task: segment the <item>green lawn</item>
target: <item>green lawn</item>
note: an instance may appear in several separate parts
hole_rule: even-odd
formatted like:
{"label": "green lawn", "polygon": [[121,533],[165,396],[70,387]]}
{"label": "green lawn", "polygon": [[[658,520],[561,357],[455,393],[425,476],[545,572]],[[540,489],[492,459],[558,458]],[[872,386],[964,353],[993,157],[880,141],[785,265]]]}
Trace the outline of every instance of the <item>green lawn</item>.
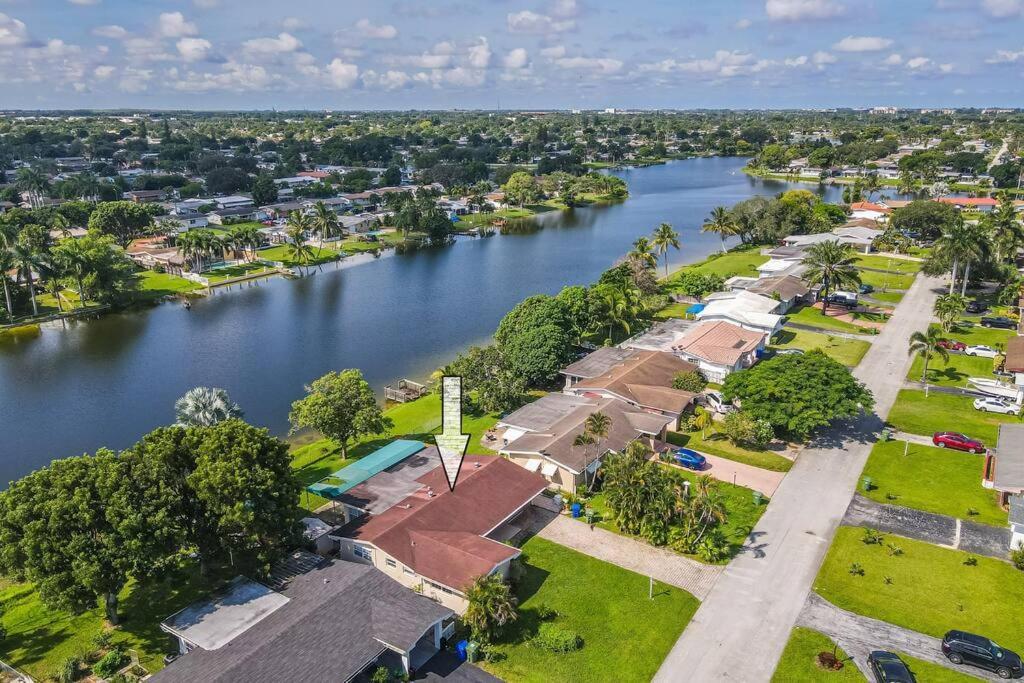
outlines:
{"label": "green lawn", "polygon": [[915,274],[920,270],[923,262],[893,258],[877,255],[861,255],[856,258],[856,265],[860,267],[864,267],[896,273]]}
{"label": "green lawn", "polygon": [[871,293],[869,297],[883,304],[888,304],[895,305],[902,301],[904,294],[903,292],[894,291],[886,292],[880,292],[876,291]]}
{"label": "green lawn", "polygon": [[[485,669],[505,680],[528,682],[565,681],[650,681],[699,605],[698,599],[679,589],[656,583],[653,600],[648,598],[649,578],[576,552],[535,536],[524,545],[522,558],[525,574],[516,584],[516,594],[520,601],[520,618],[507,627],[497,643],[489,647],[493,661],[481,664]],[[540,607],[557,611],[555,624],[576,632],[583,640],[583,648],[571,653],[555,654],[535,646],[532,641],[541,622],[538,613]]]}
{"label": "green lawn", "polygon": [[134,295],[137,300],[154,300],[168,296],[183,295],[196,292],[205,289],[202,285],[187,279],[167,273],[160,273],[150,270],[144,270],[137,274],[138,287]]}
{"label": "green lawn", "polygon": [[[862,542],[863,529],[856,527],[840,527],[815,583],[815,589],[820,595],[841,608],[940,638],[951,628],[982,634],[1003,646],[1018,652],[1024,651],[1024,630],[1021,626],[1019,605],[1024,604],[1024,573],[1004,561],[976,556],[977,566],[964,565],[969,553],[939,547],[925,542],[888,535],[881,545],[867,545]],[[863,576],[851,574],[850,567],[855,562],[865,571]],[[888,542],[897,545],[904,553],[895,556],[887,546]]]}
{"label": "green lawn", "polygon": [[1004,349],[1008,340],[1014,335],[1014,330],[987,328],[976,325],[961,324],[956,326],[951,330],[943,335],[950,339],[963,342],[969,345],[988,345],[998,349]]}
{"label": "green lawn", "polygon": [[203,272],[201,275],[209,280],[211,285],[215,285],[236,278],[253,275],[261,273],[273,273],[277,271],[263,263],[257,262],[249,262],[226,266]]}
{"label": "green lawn", "polygon": [[685,266],[668,277],[666,284],[669,291],[673,290],[673,282],[685,272],[696,272],[719,275],[726,278],[736,275],[756,276],[757,272],[756,268],[767,261],[768,257],[760,253],[761,247],[755,245],[735,248],[724,254],[717,252],[700,262]]}
{"label": "green lawn", "polygon": [[683,303],[672,303],[656,312],[653,316],[657,319],[662,320],[673,318],[685,318],[687,309],[693,304]]}
{"label": "green lawn", "polygon": [[[985,357],[967,356],[962,354],[950,353],[947,362],[939,357],[934,357],[929,361],[928,378],[928,383],[946,386],[965,387],[967,378],[972,377],[993,378],[994,359]],[[924,364],[923,358],[915,356],[912,366],[908,372],[907,379],[914,381],[921,381]]]}
{"label": "green lawn", "polygon": [[[822,329],[861,334],[870,333],[867,329],[855,324],[829,316],[823,315],[820,309],[809,306],[802,306],[789,310],[786,314],[789,321]],[[882,321],[884,317],[877,314],[865,313],[853,313],[854,319],[861,320]]]}
{"label": "green lawn", "polygon": [[[295,267],[301,264],[288,255],[288,245],[278,245],[257,252],[257,257],[263,259],[271,261],[281,262],[287,267]],[[314,245],[310,245],[312,250],[312,257],[308,265],[317,265],[337,260],[343,257],[341,253],[333,249],[325,247],[322,249]]]}
{"label": "green lawn", "polygon": [[675,445],[691,448],[701,452],[769,470],[781,472],[787,472],[794,465],[792,461],[777,453],[767,450],[754,450],[735,445],[724,436],[713,429],[707,429],[703,437],[700,431],[684,433],[680,432],[669,432],[668,441]]}
{"label": "green lawn", "polygon": [[899,430],[928,437],[937,431],[958,431],[980,440],[990,447],[995,447],[999,423],[1017,421],[1019,418],[1013,416],[983,412],[974,410],[971,398],[965,396],[946,394],[934,391],[926,397],[924,391],[905,389],[899,392],[896,402],[888,417],[888,422]]}
{"label": "green lawn", "polygon": [[920,683],[975,683],[978,679],[965,673],[961,673],[946,667],[912,657],[901,652],[896,653]]}
{"label": "green lawn", "polygon": [[[104,629],[104,614],[98,608],[77,616],[45,607],[30,584],[18,584],[0,580],[0,605],[4,611],[1,620],[7,636],[0,640],[0,659],[40,681],[52,676],[63,661],[71,656],[95,651],[92,640]],[[159,621],[205,595],[215,586],[199,579],[197,570],[153,585],[130,584],[121,594],[120,615],[123,623],[112,633],[112,641],[138,651],[142,665],[152,672],[163,667],[162,659],[165,653],[176,652],[176,644],[169,635],[159,629]]]}
{"label": "green lawn", "polygon": [[984,456],[897,441],[875,443],[863,474],[873,480],[872,491],[859,490],[862,494],[881,503],[897,505],[1003,527],[1007,524],[1007,513],[997,504],[995,494],[981,485]]}
{"label": "green lawn", "polygon": [[[801,627],[794,627],[772,678],[773,683],[791,683],[796,681],[814,683],[853,681],[861,682],[864,680],[855,664],[842,649],[836,647],[834,642],[827,636],[817,631]],[[830,671],[820,668],[816,662],[817,655],[822,652],[832,653],[834,649],[837,657],[844,662],[843,668],[838,671]]]}
{"label": "green lawn", "polygon": [[904,290],[909,289],[913,282],[914,278],[914,274],[905,274],[883,273],[861,269],[859,273],[862,284],[871,284],[877,291],[898,290]]}
{"label": "green lawn", "polygon": [[847,366],[854,367],[859,363],[870,347],[870,343],[862,340],[855,340],[802,330],[790,329],[784,329],[776,335],[770,348],[779,349],[798,348],[806,351],[821,349],[826,355]]}

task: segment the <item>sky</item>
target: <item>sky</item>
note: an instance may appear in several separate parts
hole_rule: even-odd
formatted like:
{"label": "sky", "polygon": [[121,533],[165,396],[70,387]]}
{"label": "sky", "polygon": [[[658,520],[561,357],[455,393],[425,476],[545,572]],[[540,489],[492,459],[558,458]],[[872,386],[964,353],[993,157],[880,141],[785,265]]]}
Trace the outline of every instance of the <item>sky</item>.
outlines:
{"label": "sky", "polygon": [[954,107],[1024,106],[1024,0],[498,0],[0,0],[0,109],[142,108],[157,109],[373,109],[816,108],[854,106]]}

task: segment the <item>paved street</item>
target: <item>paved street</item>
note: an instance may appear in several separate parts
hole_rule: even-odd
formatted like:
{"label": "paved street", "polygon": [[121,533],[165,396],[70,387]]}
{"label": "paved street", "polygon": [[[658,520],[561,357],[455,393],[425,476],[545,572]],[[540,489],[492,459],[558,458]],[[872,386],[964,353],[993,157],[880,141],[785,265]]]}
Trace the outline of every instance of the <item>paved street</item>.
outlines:
{"label": "paved street", "polygon": [[597,527],[591,528],[587,523],[556,514],[553,519],[539,530],[538,536],[599,559],[683,589],[700,599],[704,599],[723,570],[721,566],[706,565],[663,548],[659,548]]}
{"label": "paved street", "polygon": [[882,421],[878,416],[888,414],[912,362],[906,350],[910,333],[925,329],[931,319],[932,306],[943,285],[940,279],[919,276],[854,373],[874,392],[877,412],[829,429],[803,452],[776,492],[764,516],[752,532],[751,549],[734,560],[719,579],[659,670],[657,681],[768,681],[802,608],[832,538],[843,517]]}

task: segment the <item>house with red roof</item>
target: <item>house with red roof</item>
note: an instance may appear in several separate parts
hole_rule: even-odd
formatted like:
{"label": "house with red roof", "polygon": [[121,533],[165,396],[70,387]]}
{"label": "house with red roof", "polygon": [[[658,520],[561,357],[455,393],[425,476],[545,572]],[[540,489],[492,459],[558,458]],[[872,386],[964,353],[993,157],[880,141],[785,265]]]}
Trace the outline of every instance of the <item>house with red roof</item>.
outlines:
{"label": "house with red roof", "polygon": [[940,197],[935,200],[939,202],[952,205],[961,210],[973,210],[987,213],[992,211],[998,206],[998,202],[995,198],[987,197]]}

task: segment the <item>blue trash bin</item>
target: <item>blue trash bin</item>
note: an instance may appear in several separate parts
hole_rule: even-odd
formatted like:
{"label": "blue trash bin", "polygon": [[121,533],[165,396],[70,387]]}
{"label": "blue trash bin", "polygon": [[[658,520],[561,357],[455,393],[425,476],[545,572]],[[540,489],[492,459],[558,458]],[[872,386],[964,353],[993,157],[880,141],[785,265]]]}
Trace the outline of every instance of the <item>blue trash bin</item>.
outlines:
{"label": "blue trash bin", "polygon": [[460,661],[467,661],[467,656],[468,640],[462,640],[457,643],[456,648],[456,653]]}
{"label": "blue trash bin", "polygon": [[580,518],[581,514],[582,507],[580,503],[573,503],[571,507],[571,514],[573,518]]}

